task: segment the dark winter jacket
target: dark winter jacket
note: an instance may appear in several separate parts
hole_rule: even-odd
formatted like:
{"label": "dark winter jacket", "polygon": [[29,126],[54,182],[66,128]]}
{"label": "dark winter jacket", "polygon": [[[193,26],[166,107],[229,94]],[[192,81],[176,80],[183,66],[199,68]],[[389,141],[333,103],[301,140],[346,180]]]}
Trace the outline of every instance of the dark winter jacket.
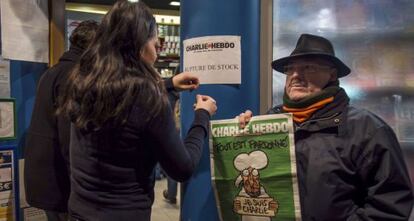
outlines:
{"label": "dark winter jacket", "polygon": [[[70,153],[72,177],[72,191],[69,202],[69,208],[71,216],[76,219],[88,221],[150,221],[151,208],[154,198],[154,166],[158,162],[169,176],[178,181],[184,181],[190,177],[198,164],[202,151],[202,147],[207,135],[210,116],[206,110],[196,110],[195,119],[183,143],[176,128],[172,112],[170,107],[165,107],[161,114],[155,117],[151,117],[145,114],[146,107],[134,105],[125,125],[118,128],[105,128],[91,132],[82,131],[72,126]],[[148,123],[147,119],[151,119]]]}
{"label": "dark winter jacket", "polygon": [[38,83],[36,98],[32,115],[30,127],[27,133],[25,149],[24,148],[25,166],[24,174],[25,180],[25,188],[27,201],[31,206],[47,210],[62,212],[67,211],[67,204],[70,192],[69,165],[69,143],[70,123],[66,118],[56,116],[55,112],[57,105],[57,96],[61,92],[63,83],[65,82],[68,75],[82,54],[82,49],[72,46],[69,51],[64,53],[57,64],[45,72]]}
{"label": "dark winter jacket", "polygon": [[[295,142],[299,190],[302,214],[302,220],[307,221],[372,220],[408,220],[413,204],[413,193],[407,170],[397,138],[391,128],[382,120],[372,113],[348,105],[349,99],[343,89],[335,97],[334,102],[317,111],[310,119],[301,124],[295,126]],[[269,113],[282,113],[282,108],[278,106],[269,111]]]}

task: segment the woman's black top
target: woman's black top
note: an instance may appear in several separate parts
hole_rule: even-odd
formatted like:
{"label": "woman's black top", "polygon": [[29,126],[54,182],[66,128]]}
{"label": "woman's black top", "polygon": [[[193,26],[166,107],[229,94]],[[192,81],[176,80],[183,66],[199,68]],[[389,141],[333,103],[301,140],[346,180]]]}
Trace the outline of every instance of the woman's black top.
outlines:
{"label": "woman's black top", "polygon": [[126,124],[120,128],[106,128],[93,132],[83,132],[72,125],[71,132],[70,154],[72,175],[71,180],[72,189],[69,202],[69,211],[72,217],[80,220],[91,221],[149,221],[154,197],[154,166],[158,161],[169,176],[178,181],[185,181],[191,176],[197,165],[201,156],[203,143],[208,133],[208,126],[210,117],[208,112],[204,110],[195,110],[195,118],[186,138],[182,140],[176,129],[171,108],[165,107],[162,113],[148,121],[148,116],[144,114],[143,108],[135,105],[132,109]]}

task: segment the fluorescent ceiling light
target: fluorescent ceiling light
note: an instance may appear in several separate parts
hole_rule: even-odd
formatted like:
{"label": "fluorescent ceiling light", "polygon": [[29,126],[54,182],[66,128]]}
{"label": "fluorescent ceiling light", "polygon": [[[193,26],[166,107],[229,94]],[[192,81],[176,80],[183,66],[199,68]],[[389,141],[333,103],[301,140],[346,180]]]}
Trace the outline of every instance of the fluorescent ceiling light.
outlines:
{"label": "fluorescent ceiling light", "polygon": [[175,1],[171,1],[170,4],[172,6],[180,6],[180,2]]}
{"label": "fluorescent ceiling light", "polygon": [[71,3],[67,3],[66,2],[65,7],[67,11],[71,11],[87,13],[102,14],[106,14],[107,12],[110,8],[110,6],[99,5],[87,4]]}

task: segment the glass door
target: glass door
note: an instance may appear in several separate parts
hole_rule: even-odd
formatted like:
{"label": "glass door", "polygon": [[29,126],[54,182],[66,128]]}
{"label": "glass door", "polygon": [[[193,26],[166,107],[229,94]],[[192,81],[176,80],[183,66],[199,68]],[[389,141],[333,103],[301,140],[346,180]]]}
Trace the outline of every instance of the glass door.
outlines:
{"label": "glass door", "polygon": [[[351,74],[341,79],[341,87],[345,88],[351,99],[352,105],[370,110],[384,119],[395,131],[401,144],[410,171],[411,179],[414,184],[414,30],[414,1],[408,0],[273,0],[273,59],[288,56],[293,49],[300,34],[307,33],[324,36],[331,40],[335,48],[336,55],[352,69]],[[281,104],[285,79],[284,75],[273,71],[273,105]]]}

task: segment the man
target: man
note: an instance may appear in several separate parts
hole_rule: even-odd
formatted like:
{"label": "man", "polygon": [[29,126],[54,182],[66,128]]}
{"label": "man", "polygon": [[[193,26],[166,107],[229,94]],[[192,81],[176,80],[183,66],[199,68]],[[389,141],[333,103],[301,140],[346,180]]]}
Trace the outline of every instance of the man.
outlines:
{"label": "man", "polygon": [[45,210],[48,221],[60,221],[67,220],[67,205],[70,192],[69,151],[70,123],[66,118],[55,114],[57,103],[58,95],[63,92],[63,85],[72,69],[83,53],[95,36],[98,26],[97,22],[90,20],[80,23],[70,36],[70,49],[62,55],[57,64],[45,72],[40,80],[38,85],[36,98],[31,120],[31,124],[27,134],[27,139],[24,152],[25,158],[25,166],[24,170],[25,182],[25,188],[27,201],[31,206]]}
{"label": "man", "polygon": [[[298,181],[302,215],[302,220],[315,220],[319,221],[330,220],[408,220],[413,204],[413,191],[397,138],[391,128],[381,119],[372,113],[349,105],[349,99],[344,89],[340,87],[338,78],[344,77],[350,73],[350,69],[340,60],[335,56],[333,47],[329,40],[322,37],[308,34],[302,34],[299,39],[295,48],[291,55],[271,62],[273,69],[286,75],[285,92],[282,105],[271,108],[269,114],[286,113],[292,113],[295,126],[295,141]],[[244,127],[253,114],[250,110],[239,115],[240,126]]]}
{"label": "man", "polygon": [[[177,181],[173,180],[171,177],[167,176],[167,189],[164,189],[162,193],[165,201],[170,204],[177,204],[177,195],[178,185]],[[180,131],[179,120],[179,103],[178,101],[180,96],[178,92],[173,90],[172,91],[168,91],[168,98],[172,111],[175,115],[176,121],[176,126],[178,131]],[[179,65],[175,68],[174,75],[178,75],[180,72],[180,65]]]}

